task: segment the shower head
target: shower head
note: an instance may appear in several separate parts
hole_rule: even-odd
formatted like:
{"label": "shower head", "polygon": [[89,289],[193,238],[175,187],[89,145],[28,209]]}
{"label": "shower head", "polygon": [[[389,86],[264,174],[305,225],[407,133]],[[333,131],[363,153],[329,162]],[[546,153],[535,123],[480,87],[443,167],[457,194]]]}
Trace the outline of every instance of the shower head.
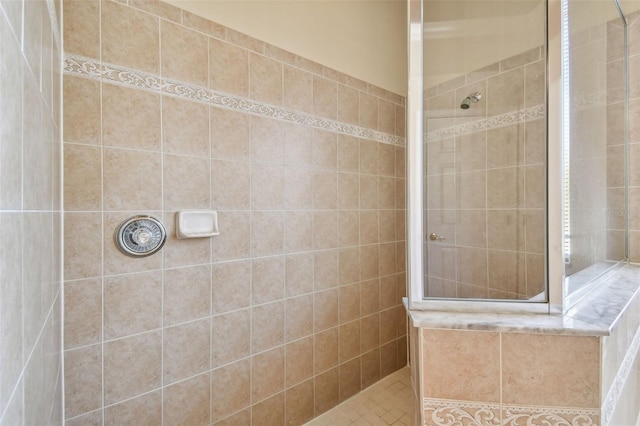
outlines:
{"label": "shower head", "polygon": [[466,97],[462,102],[460,106],[461,109],[469,109],[471,105],[471,103],[476,103],[480,101],[482,97],[481,93],[477,92],[474,92]]}

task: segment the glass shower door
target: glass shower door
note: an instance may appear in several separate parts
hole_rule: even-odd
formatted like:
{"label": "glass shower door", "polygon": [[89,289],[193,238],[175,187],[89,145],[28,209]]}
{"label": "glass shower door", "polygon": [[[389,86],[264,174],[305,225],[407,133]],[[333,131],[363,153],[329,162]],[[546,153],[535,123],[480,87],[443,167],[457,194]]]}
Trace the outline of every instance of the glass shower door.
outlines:
{"label": "glass shower door", "polygon": [[545,254],[546,222],[546,5],[544,1],[458,1],[424,0],[423,6],[424,50],[424,133],[423,137],[424,223],[424,296],[430,298],[500,299],[544,301],[546,284]]}

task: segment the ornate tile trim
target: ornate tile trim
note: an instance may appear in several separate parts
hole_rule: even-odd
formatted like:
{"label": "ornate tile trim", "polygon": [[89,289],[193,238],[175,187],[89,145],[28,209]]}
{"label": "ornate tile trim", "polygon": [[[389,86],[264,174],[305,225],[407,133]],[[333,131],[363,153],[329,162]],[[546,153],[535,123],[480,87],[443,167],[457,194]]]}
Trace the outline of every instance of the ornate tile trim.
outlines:
{"label": "ornate tile trim", "polygon": [[423,402],[424,420],[424,426],[595,426],[599,425],[600,410],[592,409],[557,407],[509,406],[502,406],[498,403],[486,403],[424,398]]}
{"label": "ornate tile trim", "polygon": [[424,418],[424,426],[501,426],[500,404],[480,403],[458,401],[444,400],[424,398],[423,402]]}
{"label": "ornate tile trim", "polygon": [[600,411],[596,409],[565,408],[551,407],[533,407],[505,406],[502,415],[502,426],[597,426],[599,422]]}
{"label": "ornate tile trim", "polygon": [[610,422],[617,404],[620,398],[625,384],[630,374],[635,360],[640,348],[640,329],[638,329],[629,347],[617,373],[602,406],[602,426],[608,426]]}
{"label": "ornate tile trim", "polygon": [[485,130],[493,129],[527,121],[544,118],[545,114],[545,105],[538,105],[527,109],[519,111],[511,112],[491,117],[484,119],[466,123],[457,126],[453,126],[427,133],[427,142]]}
{"label": "ornate tile trim", "polygon": [[308,126],[365,139],[373,140],[381,143],[399,146],[405,146],[405,139],[401,137],[304,113],[287,109],[210,89],[173,80],[163,78],[159,76],[114,65],[79,56],[66,55],[65,60],[64,73],[127,87],[150,91],[228,109]]}

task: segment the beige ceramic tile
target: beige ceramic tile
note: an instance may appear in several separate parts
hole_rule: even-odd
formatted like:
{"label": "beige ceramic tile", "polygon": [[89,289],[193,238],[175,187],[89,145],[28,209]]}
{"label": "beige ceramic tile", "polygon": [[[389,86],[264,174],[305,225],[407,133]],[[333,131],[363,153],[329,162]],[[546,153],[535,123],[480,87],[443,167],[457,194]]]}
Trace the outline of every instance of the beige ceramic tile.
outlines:
{"label": "beige ceramic tile", "polygon": [[337,203],[338,209],[355,209],[359,208],[359,199],[360,195],[359,178],[358,174],[352,173],[338,173]]}
{"label": "beige ceramic tile", "polygon": [[379,274],[379,250],[377,245],[370,245],[366,246],[360,246],[360,278],[365,279],[376,278]]}
{"label": "beige ceramic tile", "polygon": [[209,80],[211,88],[236,95],[247,96],[249,92],[249,67],[248,52],[241,48],[216,39],[209,38]]}
{"label": "beige ceramic tile", "polygon": [[63,92],[64,109],[63,113],[64,127],[64,133],[63,138],[65,142],[73,142],[100,145],[101,119],[100,83],[96,81],[68,75],[64,75]]}
{"label": "beige ceramic tile", "polygon": [[252,308],[252,353],[256,353],[284,344],[284,303],[280,301],[259,306]]}
{"label": "beige ceramic tile", "polygon": [[339,273],[339,259],[337,250],[327,250],[323,251],[316,251],[314,254],[314,287],[316,291],[335,287],[338,285]]}
{"label": "beige ceramic tile", "polygon": [[279,121],[261,117],[251,117],[251,159],[256,162],[266,163],[283,164],[285,158],[284,154],[285,142],[288,136],[291,138],[287,133],[303,128],[295,126],[288,126]]}
{"label": "beige ceramic tile", "polygon": [[[359,236],[360,216],[357,210],[338,211],[338,243],[339,247],[344,247],[355,246],[359,244]],[[395,212],[393,212],[393,231],[395,234]],[[388,222],[380,224],[384,225],[389,223]],[[382,212],[381,217],[382,219]]]}
{"label": "beige ceramic tile", "polygon": [[251,423],[251,408],[246,408],[248,409],[243,410],[232,415],[220,421],[215,423],[215,426],[233,426],[242,424],[243,425]]}
{"label": "beige ceramic tile", "polygon": [[339,375],[340,391],[339,395],[340,401],[344,401],[357,393],[361,390],[361,371],[360,358],[356,358],[339,366]]}
{"label": "beige ceramic tile", "polygon": [[113,2],[101,3],[101,12],[102,16],[101,29],[102,60],[138,70],[158,74],[159,70],[159,21],[157,17],[135,11],[123,5]]}
{"label": "beige ceramic tile", "polygon": [[65,45],[65,53],[75,54],[90,58],[99,58],[100,47],[99,40],[99,32],[95,30],[100,25],[100,2],[96,0],[79,2],[78,1],[67,0],[63,2]]}
{"label": "beige ceramic tile", "polygon": [[210,114],[211,153],[213,158],[219,158],[241,160],[249,160],[250,156],[250,125],[251,117],[243,113],[211,107]]}
{"label": "beige ceramic tile", "polygon": [[[378,207],[381,209],[391,209],[396,208],[397,200],[398,197],[396,193],[397,182],[399,180],[392,177],[382,177],[382,176],[378,178]],[[401,203],[404,205],[404,202]]]}
{"label": "beige ceramic tile", "polygon": [[212,160],[211,165],[211,183],[212,187],[211,200],[214,208],[220,210],[248,209],[250,205],[250,164],[245,162],[230,161],[222,160]]}
{"label": "beige ceramic tile", "polygon": [[314,256],[310,253],[302,253],[286,256],[285,265],[285,293],[287,297],[302,295],[313,291],[314,285]]}
{"label": "beige ceramic tile", "polygon": [[66,144],[64,152],[65,177],[64,175],[65,210],[70,211],[84,211],[101,210],[102,206],[102,195],[101,150],[97,147],[82,145]]}
{"label": "beige ceramic tile", "polygon": [[166,3],[154,0],[129,0],[129,5],[136,8],[165,19],[180,23],[182,16],[182,10],[176,7]]}
{"label": "beige ceramic tile", "polygon": [[314,370],[316,375],[336,366],[338,364],[339,356],[338,347],[339,349],[339,338],[338,327],[321,332],[314,333]]}
{"label": "beige ceramic tile", "polygon": [[160,151],[160,96],[154,93],[150,93],[123,87],[106,84],[102,86],[102,143],[106,146],[111,146],[125,148],[135,148],[156,151]]}
{"label": "beige ceramic tile", "polygon": [[232,311],[250,306],[250,300],[245,296],[250,294],[251,278],[251,262],[247,260],[241,261],[219,263],[212,265],[212,313],[217,314]]}
{"label": "beige ceramic tile", "polygon": [[252,401],[260,401],[271,396],[284,389],[284,385],[285,351],[283,346],[252,356]]}
{"label": "beige ceramic tile", "polygon": [[[504,333],[502,337],[503,401],[508,404],[523,404],[543,406],[555,406],[593,408],[599,407],[599,339],[594,337],[534,335]],[[540,371],[538,375],[531,375],[529,371]],[[574,380],[578,376],[582,380]]]}
{"label": "beige ceramic tile", "polygon": [[285,167],[284,172],[284,207],[292,209],[311,209],[313,202],[313,172],[307,168],[289,167]]}
{"label": "beige ceramic tile", "polygon": [[210,425],[210,390],[209,373],[201,375],[165,388],[163,392],[163,424],[174,425]]}
{"label": "beige ceramic tile", "polygon": [[337,176],[335,172],[327,171],[315,171],[313,178],[313,209],[335,209],[337,206]]}
{"label": "beige ceramic tile", "polygon": [[376,176],[368,175],[360,175],[360,180],[359,184],[360,188],[360,209],[379,209],[379,181]]}
{"label": "beige ceramic tile", "polygon": [[314,398],[315,414],[318,415],[337,405],[339,401],[339,369],[336,367],[314,377],[314,385],[315,393]]}
{"label": "beige ceramic tile", "polygon": [[210,160],[207,158],[198,158],[165,154],[163,161],[163,186],[164,208],[169,210],[188,209],[206,209],[210,207]]}
{"label": "beige ceramic tile", "polygon": [[378,102],[378,123],[377,128],[381,131],[390,134],[396,134],[396,108],[394,104],[385,100],[379,99]]}
{"label": "beige ceramic tile", "polygon": [[348,323],[344,324],[339,327],[339,358],[340,362],[345,362],[354,358],[360,354],[360,321],[353,321]]}
{"label": "beige ceramic tile", "polygon": [[521,123],[513,125],[487,130],[487,168],[511,167],[523,164],[525,156],[524,135],[525,126]]}
{"label": "beige ceramic tile", "polygon": [[336,170],[337,160],[337,135],[332,132],[322,130],[314,129],[312,133],[312,163],[314,167],[322,169]]}
{"label": "beige ceramic tile", "polygon": [[[161,50],[161,73],[163,77],[201,86],[208,87],[208,46],[207,37],[195,31],[191,31],[179,25],[161,20],[160,32]],[[190,47],[185,50],[185,46]]]}
{"label": "beige ceramic tile", "polygon": [[214,261],[239,259],[248,257],[250,252],[250,228],[251,224],[250,215],[248,211],[223,212],[218,212],[218,217],[219,225],[224,229],[231,230],[215,237],[215,243],[212,243],[213,250],[212,255]]}
{"label": "beige ceramic tile", "polygon": [[287,390],[286,395],[286,424],[293,425],[301,425],[313,418],[314,412],[314,380],[307,380],[307,381],[299,384]]}
{"label": "beige ceramic tile", "polygon": [[286,360],[285,385],[287,388],[299,383],[313,376],[314,368],[313,355],[314,357],[313,339],[312,335],[307,337],[293,342],[286,345]]}
{"label": "beige ceramic tile", "polygon": [[338,170],[346,172],[359,172],[359,167],[360,156],[359,149],[359,139],[352,136],[339,134],[338,137],[338,146],[337,150],[338,164]]}
{"label": "beige ceramic tile", "polygon": [[359,255],[360,251],[358,247],[350,247],[339,251],[339,280],[340,284],[348,284],[358,282],[360,279],[360,262]]}
{"label": "beige ceramic tile", "polygon": [[349,285],[339,287],[339,321],[341,324],[355,320],[360,317],[360,288],[358,283]]}
{"label": "beige ceramic tile", "polygon": [[311,212],[307,211],[287,211],[285,217],[285,250],[287,253],[307,251],[311,249],[313,245],[313,216]]}
{"label": "beige ceramic tile", "polygon": [[255,259],[252,262],[252,287],[251,296],[254,305],[257,305],[282,299],[284,294],[284,281],[285,265],[283,256],[270,257]]}
{"label": "beige ceramic tile", "polygon": [[[500,341],[498,333],[469,331],[432,330],[424,329],[422,331],[424,362],[423,378],[424,396],[432,398],[455,399],[470,401],[500,402]],[[469,380],[470,376],[477,380]],[[439,350],[434,350],[435,344]]]}
{"label": "beige ceramic tile", "polygon": [[313,113],[326,118],[337,119],[337,84],[329,80],[314,76],[313,79]]}
{"label": "beige ceramic tile", "polygon": [[360,318],[361,351],[361,353],[364,353],[374,349],[380,345],[380,339],[379,332],[380,328],[379,326],[380,322],[378,314]]}
{"label": "beige ceramic tile", "polygon": [[284,213],[280,211],[255,211],[251,213],[251,254],[254,256],[262,256],[282,254],[284,250]]}
{"label": "beige ceramic tile", "polygon": [[104,404],[111,404],[160,387],[162,374],[161,368],[162,352],[161,331],[156,331],[109,342],[104,345]]}
{"label": "beige ceramic tile", "polygon": [[248,358],[235,363],[213,370],[211,374],[212,421],[217,421],[250,405],[251,397],[251,362]]}
{"label": "beige ceramic tile", "polygon": [[318,332],[336,326],[338,323],[338,289],[332,289],[323,291],[314,294],[314,332]]}
{"label": "beige ceramic tile", "polygon": [[209,352],[211,347],[210,338],[210,319],[201,320],[163,329],[163,383],[167,384],[181,380],[209,370],[211,357]]}
{"label": "beige ceramic tile", "polygon": [[168,153],[190,155],[205,157],[209,157],[209,109],[206,105],[165,96],[162,99],[162,125],[163,151]]}
{"label": "beige ceramic tile", "polygon": [[381,344],[385,344],[390,342],[398,337],[398,329],[400,328],[398,324],[399,319],[395,309],[388,309],[380,312],[380,336]]}
{"label": "beige ceramic tile", "polygon": [[337,247],[337,214],[333,211],[328,211],[324,212],[316,212],[313,219],[314,225],[314,247],[317,249],[328,249]]}
{"label": "beige ceramic tile", "polygon": [[369,129],[378,130],[378,101],[376,97],[360,92],[359,95],[359,125]]}
{"label": "beige ceramic tile", "polygon": [[339,121],[357,125],[359,121],[359,100],[358,91],[343,85],[338,85],[338,119]]}
{"label": "beige ceramic tile", "polygon": [[[284,134],[283,138],[284,142],[284,164],[292,166],[308,166],[312,164],[313,158],[313,149],[312,142],[314,131],[308,127],[295,124],[288,123],[280,126]],[[280,134],[276,134],[275,137],[280,137]],[[267,138],[270,136],[266,135],[263,137]]]}
{"label": "beige ceramic tile", "polygon": [[65,283],[65,291],[64,295],[65,301],[64,329],[65,349],[96,343],[100,341],[102,334],[102,282],[98,279],[90,280],[74,281]]}
{"label": "beige ceramic tile", "polygon": [[71,426],[101,426],[103,423],[103,414],[102,410],[98,410],[81,416],[66,420],[65,419],[65,424]]}
{"label": "beige ceramic tile", "polygon": [[204,317],[210,315],[211,291],[211,267],[207,265],[165,270],[163,278],[163,324],[169,325]]}
{"label": "beige ceramic tile", "polygon": [[108,277],[104,279],[104,335],[107,340],[156,329],[162,327],[162,274],[158,272],[148,272],[150,273],[131,274]]}
{"label": "beige ceramic tile", "polygon": [[261,426],[269,426],[273,425],[275,426],[284,425],[285,419],[285,394],[282,392],[258,403],[252,406],[252,425]]}
{"label": "beige ceramic tile", "polygon": [[251,341],[251,310],[245,309],[212,317],[212,336],[211,341],[212,367],[215,368],[240,359],[250,355]]}
{"label": "beige ceramic tile", "polygon": [[203,18],[199,16],[183,10],[182,12],[183,16],[183,24],[188,27],[196,30],[219,39],[225,39],[226,35],[226,27],[216,23]]}
{"label": "beige ceramic tile", "polygon": [[125,424],[132,424],[149,426],[156,425],[162,421],[162,392],[156,391],[105,408],[104,417],[104,425],[115,426]]}
{"label": "beige ceramic tile", "polygon": [[313,294],[305,295],[285,300],[285,341],[289,342],[309,335],[313,333]]}
{"label": "beige ceramic tile", "polygon": [[162,204],[161,193],[161,158],[160,154],[138,151],[115,149],[105,149],[103,155],[103,186],[104,206],[105,210],[149,210],[160,209]]}
{"label": "beige ceramic tile", "polygon": [[102,404],[102,360],[101,345],[95,345],[65,352],[65,363],[67,367],[65,370],[65,381],[66,385],[65,396],[65,406],[66,416],[69,418],[100,408]]}
{"label": "beige ceramic tile", "polygon": [[247,35],[231,29],[227,27],[227,40],[236,45],[255,52],[259,53],[263,53],[265,43],[261,41]]}
{"label": "beige ceramic tile", "polygon": [[249,58],[250,70],[250,98],[276,105],[282,105],[283,89],[283,73],[282,64],[276,61],[264,57],[260,55],[250,54]]}
{"label": "beige ceramic tile", "polygon": [[261,210],[281,209],[284,201],[284,167],[277,165],[262,165],[254,164],[251,168],[251,208],[254,210]]}
{"label": "beige ceramic tile", "polygon": [[311,74],[293,67],[285,66],[284,69],[284,106],[296,110],[311,113],[313,108],[313,78]]}
{"label": "beige ceramic tile", "polygon": [[65,227],[64,243],[65,253],[64,262],[65,278],[70,280],[94,277],[99,277],[102,273],[102,246],[83,236],[90,235],[96,230],[102,228],[102,215],[99,213],[65,213]]}

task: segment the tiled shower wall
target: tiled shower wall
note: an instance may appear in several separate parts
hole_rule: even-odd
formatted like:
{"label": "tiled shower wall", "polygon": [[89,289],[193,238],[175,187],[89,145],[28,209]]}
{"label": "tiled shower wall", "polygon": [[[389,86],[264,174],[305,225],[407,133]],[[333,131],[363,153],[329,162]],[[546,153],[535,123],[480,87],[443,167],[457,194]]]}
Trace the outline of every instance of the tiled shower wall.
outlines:
{"label": "tiled shower wall", "polygon": [[61,55],[59,29],[60,5],[57,1],[0,1],[0,320],[0,426],[62,424],[62,349],[61,342],[62,322],[61,311],[62,261],[61,222],[60,67]]}
{"label": "tiled shower wall", "polygon": [[[545,284],[544,242],[545,238],[546,159],[545,90],[545,56],[543,48],[536,48],[425,90],[426,133],[425,164],[426,235],[434,233],[446,239],[426,242],[425,294],[432,297],[487,298],[530,298],[543,291]],[[479,92],[483,98],[466,110],[460,108],[461,103],[470,93]]]}
{"label": "tiled shower wall", "polygon": [[[66,66],[64,80],[65,237],[65,392],[67,425],[120,424],[258,425],[301,424],[406,364],[406,323],[401,298],[405,293],[404,212],[404,98],[157,1],[64,1]],[[138,260],[121,255],[113,244],[113,232],[121,221],[139,212],[162,218],[170,236],[161,253]],[[221,234],[211,239],[176,240],[174,230],[174,212],[185,209],[217,209]]]}

